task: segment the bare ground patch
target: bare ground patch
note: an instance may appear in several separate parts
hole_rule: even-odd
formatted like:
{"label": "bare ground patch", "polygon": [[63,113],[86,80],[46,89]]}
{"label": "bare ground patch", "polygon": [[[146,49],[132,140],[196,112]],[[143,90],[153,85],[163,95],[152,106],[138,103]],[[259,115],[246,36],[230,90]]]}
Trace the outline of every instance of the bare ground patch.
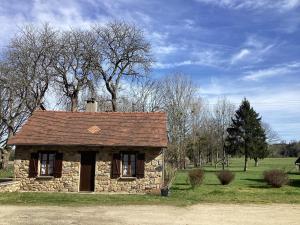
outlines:
{"label": "bare ground patch", "polygon": [[242,224],[243,225],[266,225],[270,224],[275,225],[288,225],[299,224],[300,212],[300,205],[284,204],[256,205],[234,204],[230,205],[226,204],[201,204],[188,207],[156,206],[110,206],[76,207],[40,206],[0,206],[0,225],[6,225],[29,224],[42,224],[44,225],[53,224],[57,225],[62,224],[68,225],[79,224],[87,224],[91,225],[96,224],[111,224],[115,225],[120,224],[127,225],[140,224],[170,224],[174,225],[179,224],[224,225]]}

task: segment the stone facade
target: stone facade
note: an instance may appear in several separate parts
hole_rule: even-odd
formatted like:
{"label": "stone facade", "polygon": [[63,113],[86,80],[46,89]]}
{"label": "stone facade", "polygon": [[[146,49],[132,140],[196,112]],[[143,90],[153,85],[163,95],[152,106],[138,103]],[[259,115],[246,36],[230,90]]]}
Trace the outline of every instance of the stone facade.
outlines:
{"label": "stone facade", "polygon": [[20,187],[20,183],[17,181],[10,181],[6,182],[0,183],[0,193],[3,192],[14,192],[19,191]]}
{"label": "stone facade", "polygon": [[[162,157],[160,148],[133,148],[101,147],[98,148],[94,147],[65,147],[43,146],[17,146],[15,154],[15,159],[14,168],[15,180],[19,182],[21,191],[40,191],[63,192],[79,192],[80,174],[80,168],[81,152],[88,151],[96,151],[95,179],[95,192],[142,193],[149,192],[160,188],[162,181]],[[116,179],[111,179],[111,165],[113,153],[124,151],[132,151],[130,150],[145,154],[145,174],[144,178],[132,178],[126,179],[121,177]],[[29,166],[30,154],[33,152],[40,152],[42,151],[55,151],[63,153],[62,174],[62,178],[44,177],[29,178]]]}

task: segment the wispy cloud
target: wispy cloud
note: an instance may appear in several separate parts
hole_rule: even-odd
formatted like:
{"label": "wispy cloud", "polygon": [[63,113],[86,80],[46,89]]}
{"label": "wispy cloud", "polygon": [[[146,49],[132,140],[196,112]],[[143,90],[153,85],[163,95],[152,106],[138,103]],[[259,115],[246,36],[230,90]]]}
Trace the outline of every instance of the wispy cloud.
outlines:
{"label": "wispy cloud", "polygon": [[247,49],[241,49],[238,53],[234,54],[231,59],[231,64],[234,64],[239,61],[243,59],[248,56],[251,52],[251,50]]}
{"label": "wispy cloud", "polygon": [[[264,121],[270,124],[274,130],[278,132],[281,138],[286,140],[299,139],[299,126],[295,126],[300,124],[300,120],[298,116],[300,112],[300,108],[299,95],[300,95],[299,82],[297,82],[297,76],[293,77],[294,83],[286,82],[284,78],[280,83],[261,83],[261,85],[257,85],[257,83],[250,83],[246,81],[242,81],[231,76],[223,77],[218,77],[216,76],[211,78],[209,82],[204,83],[200,83],[200,95],[208,100],[210,106],[213,107],[220,96],[226,96],[237,107],[245,96],[254,107],[257,112],[261,115]],[[296,64],[291,66],[297,66]]]}
{"label": "wispy cloud", "polygon": [[221,7],[233,9],[252,9],[250,10],[259,9],[275,9],[279,11],[285,11],[294,9],[300,6],[300,0],[195,0],[198,2],[215,5]]}
{"label": "wispy cloud", "polygon": [[247,72],[246,75],[244,75],[242,79],[246,81],[258,81],[262,79],[269,78],[277,76],[285,76],[285,75],[293,73],[298,72],[300,71],[300,62],[294,62],[296,63],[291,63],[283,65],[272,67],[270,68]]}
{"label": "wispy cloud", "polygon": [[258,63],[259,62],[264,61],[265,56],[271,52],[271,51],[276,45],[268,40],[261,40],[263,39],[253,35],[249,35],[246,40],[241,46],[240,50],[232,55],[230,61],[230,65],[236,64],[241,62],[245,62],[248,64]]}
{"label": "wispy cloud", "polygon": [[203,49],[196,52],[193,52],[188,55],[188,59],[180,61],[170,62],[159,62],[154,65],[156,69],[168,69],[176,67],[184,66],[189,65],[194,65],[212,67],[220,67],[225,62],[222,58],[220,54],[222,54],[220,52],[210,49]]}

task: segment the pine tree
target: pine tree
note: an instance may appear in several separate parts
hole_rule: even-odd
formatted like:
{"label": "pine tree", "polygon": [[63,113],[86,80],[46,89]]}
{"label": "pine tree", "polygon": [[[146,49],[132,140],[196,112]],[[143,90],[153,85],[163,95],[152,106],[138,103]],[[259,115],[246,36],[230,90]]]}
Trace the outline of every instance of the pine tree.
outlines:
{"label": "pine tree", "polygon": [[246,99],[244,99],[241,104],[239,108],[236,112],[234,118],[232,118],[232,123],[228,129],[227,128],[228,135],[226,139],[225,146],[226,150],[228,154],[237,155],[244,155],[245,160],[244,167],[244,171],[248,170],[247,169],[248,159],[252,158],[257,161],[259,159],[265,158],[267,156],[266,152],[267,150],[266,135],[261,123],[261,118],[250,105],[249,101]]}

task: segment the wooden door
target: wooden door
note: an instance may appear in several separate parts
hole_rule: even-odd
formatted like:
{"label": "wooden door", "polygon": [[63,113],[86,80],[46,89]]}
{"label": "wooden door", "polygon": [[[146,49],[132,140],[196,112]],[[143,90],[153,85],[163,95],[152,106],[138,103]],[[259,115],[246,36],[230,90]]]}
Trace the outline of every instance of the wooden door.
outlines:
{"label": "wooden door", "polygon": [[94,191],[94,189],[95,181],[94,183],[95,177],[95,152],[82,152],[81,155],[81,161],[80,180],[80,191]]}

